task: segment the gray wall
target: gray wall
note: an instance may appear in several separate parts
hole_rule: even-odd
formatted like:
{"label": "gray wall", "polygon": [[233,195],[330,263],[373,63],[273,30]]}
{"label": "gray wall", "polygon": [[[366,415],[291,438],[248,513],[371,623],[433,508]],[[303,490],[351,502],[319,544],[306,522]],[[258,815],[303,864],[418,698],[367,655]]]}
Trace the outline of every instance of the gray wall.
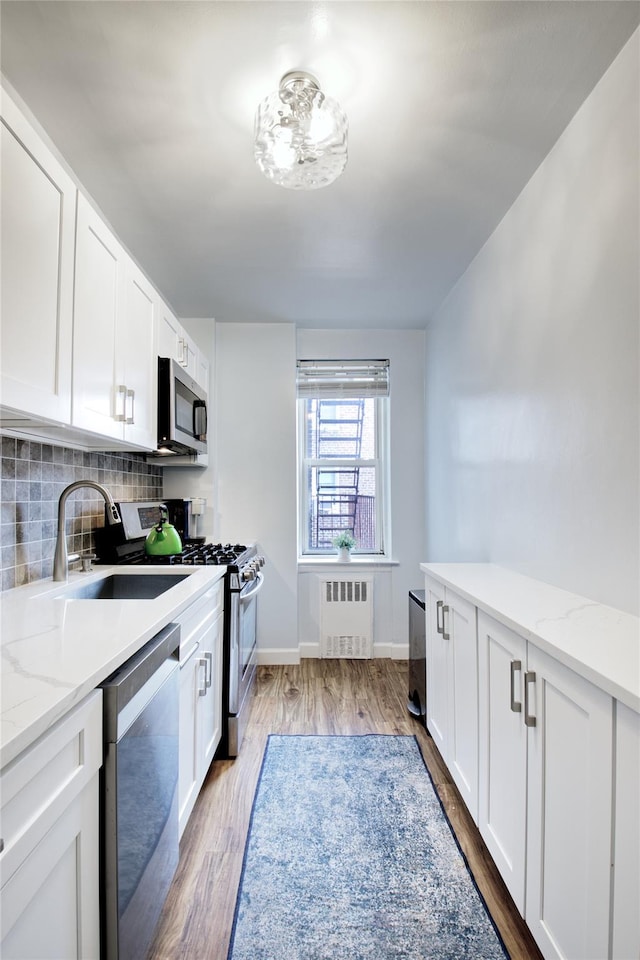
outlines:
{"label": "gray wall", "polygon": [[[1,437],[1,561],[3,590],[51,576],[57,524],[57,502],[62,491],[71,481],[89,479],[103,483],[117,500],[138,500],[162,498],[162,469],[146,463],[143,455],[124,453],[91,453],[39,443]],[[67,504],[67,540],[70,553],[92,551],[94,546],[93,529],[104,524],[104,500],[94,491],[87,489],[72,494]]]}
{"label": "gray wall", "polygon": [[429,561],[491,561],[636,615],[639,611],[639,373],[638,214],[639,35],[637,31],[579,111],[438,313],[427,336],[427,512]]}

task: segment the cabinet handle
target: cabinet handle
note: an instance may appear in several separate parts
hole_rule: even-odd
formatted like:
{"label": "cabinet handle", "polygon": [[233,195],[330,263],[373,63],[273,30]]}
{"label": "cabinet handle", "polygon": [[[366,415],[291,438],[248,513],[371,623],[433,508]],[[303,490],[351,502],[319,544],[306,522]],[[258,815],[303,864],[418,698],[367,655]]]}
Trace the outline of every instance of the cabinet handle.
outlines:
{"label": "cabinet handle", "polygon": [[442,608],[443,613],[442,622],[442,635],[444,640],[450,640],[450,635],[445,629],[445,614],[449,614],[449,605],[444,604]]}
{"label": "cabinet handle", "polygon": [[512,712],[522,712],[522,703],[515,700],[515,673],[521,671],[521,660],[512,660],[510,664],[510,708]]}
{"label": "cabinet handle", "polygon": [[205,688],[212,687],[212,660],[213,656],[212,652],[205,652],[204,655],[206,661],[208,665],[208,677],[207,674],[207,670],[205,673]]}
{"label": "cabinet handle", "polygon": [[[126,420],[127,386],[122,384],[117,386],[116,391],[116,411],[114,417],[115,421],[122,422]],[[121,412],[118,412],[118,400],[122,399]]]}
{"label": "cabinet handle", "polygon": [[529,684],[536,682],[536,673],[529,671],[525,673],[524,680],[524,704],[525,702],[524,710],[525,714],[524,719],[525,725],[532,727],[536,727],[536,717],[529,713]]}
{"label": "cabinet handle", "polygon": [[444,601],[439,600],[436,604],[436,619],[437,633],[443,634],[444,630],[444,618],[442,624],[441,624],[440,620],[440,614],[444,605]]}
{"label": "cabinet handle", "polygon": [[179,338],[178,343],[180,351],[180,356],[177,362],[184,367],[188,367],[188,346],[186,340],[183,338]]}
{"label": "cabinet handle", "polygon": [[0,852],[1,854],[4,850],[5,844],[4,839],[0,838]]}
{"label": "cabinet handle", "polygon": [[204,688],[198,688],[198,696],[202,697],[206,696],[207,688],[208,690],[207,679],[207,659],[199,658],[198,662],[200,666],[204,666],[205,670],[205,679]]}
{"label": "cabinet handle", "polygon": [[126,389],[126,399],[131,401],[130,406],[131,411],[125,422],[128,424],[133,424],[134,422],[135,389]]}

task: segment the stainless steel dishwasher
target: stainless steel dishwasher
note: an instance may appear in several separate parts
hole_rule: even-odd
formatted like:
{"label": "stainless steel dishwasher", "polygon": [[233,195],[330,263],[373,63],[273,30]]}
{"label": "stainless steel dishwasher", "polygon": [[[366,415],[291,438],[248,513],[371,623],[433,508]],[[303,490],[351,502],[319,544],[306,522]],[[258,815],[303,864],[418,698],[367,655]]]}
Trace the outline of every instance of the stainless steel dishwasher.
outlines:
{"label": "stainless steel dishwasher", "polygon": [[102,957],[106,960],[142,960],[147,954],[158,919],[178,863],[178,813],[179,625],[169,624],[102,684],[104,708],[104,743],[105,751],[101,805],[102,830],[101,867],[102,893]]}
{"label": "stainless steel dishwasher", "polygon": [[409,595],[409,678],[408,709],[410,713],[426,726],[426,649],[425,590],[410,590]]}

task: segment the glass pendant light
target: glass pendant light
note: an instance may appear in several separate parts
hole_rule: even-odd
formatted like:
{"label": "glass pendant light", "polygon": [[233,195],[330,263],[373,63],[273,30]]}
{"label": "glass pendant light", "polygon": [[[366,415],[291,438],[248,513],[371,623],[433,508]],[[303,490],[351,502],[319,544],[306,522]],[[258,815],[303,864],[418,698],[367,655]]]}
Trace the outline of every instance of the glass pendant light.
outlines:
{"label": "glass pendant light", "polygon": [[329,185],[343,172],[347,161],[347,136],[348,122],[345,114],[337,102],[323,94],[316,79],[303,71],[291,71],[283,76],[278,90],[267,97],[259,104],[256,115],[254,153],[257,165],[267,178],[279,185],[290,189],[311,190]]}

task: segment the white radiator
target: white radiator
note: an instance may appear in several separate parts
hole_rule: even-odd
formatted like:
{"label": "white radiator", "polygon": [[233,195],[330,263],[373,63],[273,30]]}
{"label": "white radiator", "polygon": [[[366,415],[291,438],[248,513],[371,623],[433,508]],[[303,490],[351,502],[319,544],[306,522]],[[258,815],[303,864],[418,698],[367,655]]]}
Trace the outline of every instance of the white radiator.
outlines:
{"label": "white radiator", "polygon": [[326,658],[338,658],[367,659],[373,656],[373,579],[335,580],[322,577],[320,581],[320,635],[321,657]]}

